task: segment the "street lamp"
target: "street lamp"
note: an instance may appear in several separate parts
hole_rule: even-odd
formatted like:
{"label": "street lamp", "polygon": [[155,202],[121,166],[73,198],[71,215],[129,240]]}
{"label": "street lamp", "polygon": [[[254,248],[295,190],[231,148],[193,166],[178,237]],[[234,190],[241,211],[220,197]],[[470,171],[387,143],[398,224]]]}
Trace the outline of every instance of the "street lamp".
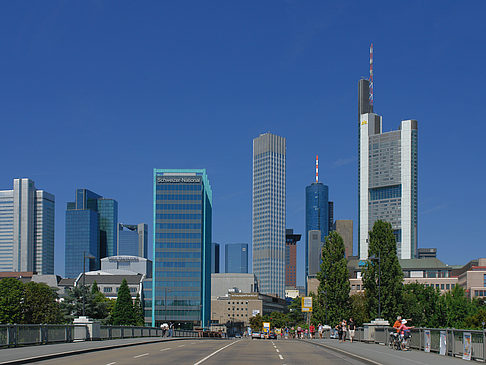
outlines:
{"label": "street lamp", "polygon": [[82,315],[85,316],[85,291],[84,293],[85,287],[85,265],[86,259],[92,259],[96,258],[94,256],[90,254],[86,255],[86,251],[83,251],[83,295],[82,293],[83,298]]}
{"label": "street lamp", "polygon": [[378,318],[382,319],[381,318],[381,266],[381,253],[382,252],[378,251],[378,256],[374,255],[374,254],[369,257],[370,260],[373,261],[377,261],[378,263],[378,293],[379,297],[378,308]]}

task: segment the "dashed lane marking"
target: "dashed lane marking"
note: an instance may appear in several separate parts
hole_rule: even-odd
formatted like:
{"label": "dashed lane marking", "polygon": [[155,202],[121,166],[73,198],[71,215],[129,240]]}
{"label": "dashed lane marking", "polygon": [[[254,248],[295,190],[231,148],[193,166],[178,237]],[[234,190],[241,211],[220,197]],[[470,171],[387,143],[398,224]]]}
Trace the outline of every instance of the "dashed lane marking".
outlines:
{"label": "dashed lane marking", "polygon": [[172,349],[170,348],[164,348],[159,351],[161,352],[166,351]]}
{"label": "dashed lane marking", "polygon": [[279,353],[279,351],[280,350],[276,349],[276,352]]}
{"label": "dashed lane marking", "polygon": [[180,345],[177,347],[184,347],[186,345]]}
{"label": "dashed lane marking", "polygon": [[138,358],[149,355],[149,353],[143,353],[145,354],[141,354],[133,357],[134,358]]}
{"label": "dashed lane marking", "polygon": [[194,364],[194,365],[198,365],[202,363],[219,352],[232,345],[241,341],[242,340],[238,340],[238,341],[230,343],[231,344],[226,345],[223,347],[215,351],[199,361],[195,363]]}
{"label": "dashed lane marking", "polygon": [[280,354],[279,353],[279,357],[282,361],[283,360],[283,356]]}
{"label": "dashed lane marking", "polygon": [[116,362],[112,362],[107,364],[105,365],[112,365],[116,364]]}

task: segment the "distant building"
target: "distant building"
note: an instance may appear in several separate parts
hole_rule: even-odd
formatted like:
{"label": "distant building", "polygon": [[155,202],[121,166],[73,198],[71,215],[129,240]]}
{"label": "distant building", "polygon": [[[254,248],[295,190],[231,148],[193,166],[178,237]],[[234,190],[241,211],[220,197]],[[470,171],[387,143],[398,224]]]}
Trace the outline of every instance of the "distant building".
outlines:
{"label": "distant building", "polygon": [[54,229],[55,199],[53,195],[42,190],[36,189],[33,181],[26,178],[13,180],[13,190],[0,190],[0,271],[35,272],[39,274],[54,274]]}
{"label": "distant building", "polygon": [[435,248],[420,248],[416,251],[418,252],[418,257],[419,259],[424,258],[436,258],[437,256],[437,249]]}
{"label": "distant building", "polygon": [[152,261],[145,258],[135,256],[121,255],[116,256],[112,256],[101,259],[101,271],[107,272],[119,270],[123,270],[132,272],[137,274],[141,274],[148,278],[152,278],[152,272],[153,268]]}
{"label": "distant building", "polygon": [[146,317],[150,314],[152,326],[157,326],[166,321],[177,321],[184,328],[191,328],[195,325],[208,326],[210,321],[212,221],[212,191],[205,169],[154,169],[153,182],[154,249],[153,256],[154,273],[151,286],[144,297]]}
{"label": "distant building", "polygon": [[218,243],[214,243],[213,241],[212,245],[211,256],[211,273],[219,273],[220,271],[220,244]]}
{"label": "distant building", "polygon": [[250,293],[254,292],[258,292],[258,284],[255,275],[251,273],[216,273],[211,275],[211,297],[213,298],[226,295],[231,292],[236,293],[241,292]]}
{"label": "distant building", "polygon": [[76,189],[76,201],[67,203],[65,233],[66,248],[65,249],[65,277],[76,278],[83,270],[83,257],[94,257],[91,259],[87,258],[85,267],[86,271],[98,270],[100,266],[100,259],[109,256],[113,256],[117,254],[118,210],[118,202],[112,199],[107,199],[87,189]]}
{"label": "distant building", "polygon": [[241,243],[237,244],[225,244],[225,273],[248,273],[248,243]]}
{"label": "distant building", "polygon": [[148,258],[148,228],[147,224],[143,223],[138,224],[134,225],[118,223],[118,232],[117,255],[127,255]]}
{"label": "distant building", "polygon": [[296,246],[297,242],[301,240],[301,234],[293,234],[293,229],[286,229],[286,241],[285,262],[286,266],[285,269],[285,280],[286,292],[287,294],[287,289],[296,287],[296,261],[297,255]]}
{"label": "distant building", "polygon": [[486,298],[486,258],[478,258],[480,259],[473,260],[461,267],[453,270],[453,275],[457,275],[458,279],[458,284],[465,290],[468,297],[472,299],[478,297]]}
{"label": "distant building", "polygon": [[345,248],[345,257],[349,257],[353,255],[353,220],[336,220],[334,229],[343,239],[344,244]]}
{"label": "distant building", "polygon": [[310,230],[308,233],[308,255],[307,259],[308,265],[308,276],[315,276],[320,270],[320,266],[322,259],[322,249],[324,244],[321,240],[322,236],[320,230]]}
{"label": "distant building", "polygon": [[[108,299],[116,299],[118,291],[124,278],[127,282],[132,300],[135,300],[138,294],[141,298],[145,276],[141,274],[137,274],[129,271],[121,270],[106,272],[102,270],[98,270],[96,271],[86,272],[86,275],[84,279],[82,272],[74,281],[73,286],[77,287],[84,284],[90,287],[96,282],[99,289]],[[66,289],[69,287],[63,283]]]}
{"label": "distant building", "polygon": [[286,139],[270,133],[265,133],[253,140],[253,177],[252,202],[253,218],[252,222],[253,256],[253,271],[259,283],[261,292],[265,294],[275,294],[282,298],[285,294],[285,252],[286,206]]}

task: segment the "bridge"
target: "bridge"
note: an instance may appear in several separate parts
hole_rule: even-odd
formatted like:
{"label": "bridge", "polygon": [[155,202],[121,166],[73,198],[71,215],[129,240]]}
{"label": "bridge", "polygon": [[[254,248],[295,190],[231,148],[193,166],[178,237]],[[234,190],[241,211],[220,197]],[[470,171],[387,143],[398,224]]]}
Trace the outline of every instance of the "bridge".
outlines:
{"label": "bridge", "polygon": [[314,364],[364,364],[381,365],[410,364],[417,365],[426,364],[439,365],[457,364],[463,362],[460,358],[419,351],[397,351],[380,344],[360,342],[349,342],[341,343],[337,340],[331,339],[286,340],[252,339],[175,338],[148,337],[144,338],[131,338],[101,341],[87,341],[0,349],[0,365],[33,363],[50,365],[61,364],[79,365],[84,364],[116,365],[133,364],[185,364],[202,365],[225,364],[243,365],[261,363],[267,365]]}

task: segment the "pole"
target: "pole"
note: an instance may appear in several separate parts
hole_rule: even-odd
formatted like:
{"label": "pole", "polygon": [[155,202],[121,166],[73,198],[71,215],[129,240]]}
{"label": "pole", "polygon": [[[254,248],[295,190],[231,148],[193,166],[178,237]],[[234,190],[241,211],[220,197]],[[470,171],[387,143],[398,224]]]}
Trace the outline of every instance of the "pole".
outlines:
{"label": "pole", "polygon": [[378,261],[378,275],[379,273],[378,282],[379,301],[378,312],[378,317],[381,318],[381,252],[379,252]]}
{"label": "pole", "polygon": [[83,290],[82,294],[83,298],[82,315],[85,316],[85,292],[84,294],[85,286],[85,265],[86,255],[86,251],[83,251],[83,287],[82,291]]}
{"label": "pole", "polygon": [[165,295],[164,302],[165,306],[164,315],[164,322],[166,322],[167,316],[167,288],[163,288],[165,289]]}

